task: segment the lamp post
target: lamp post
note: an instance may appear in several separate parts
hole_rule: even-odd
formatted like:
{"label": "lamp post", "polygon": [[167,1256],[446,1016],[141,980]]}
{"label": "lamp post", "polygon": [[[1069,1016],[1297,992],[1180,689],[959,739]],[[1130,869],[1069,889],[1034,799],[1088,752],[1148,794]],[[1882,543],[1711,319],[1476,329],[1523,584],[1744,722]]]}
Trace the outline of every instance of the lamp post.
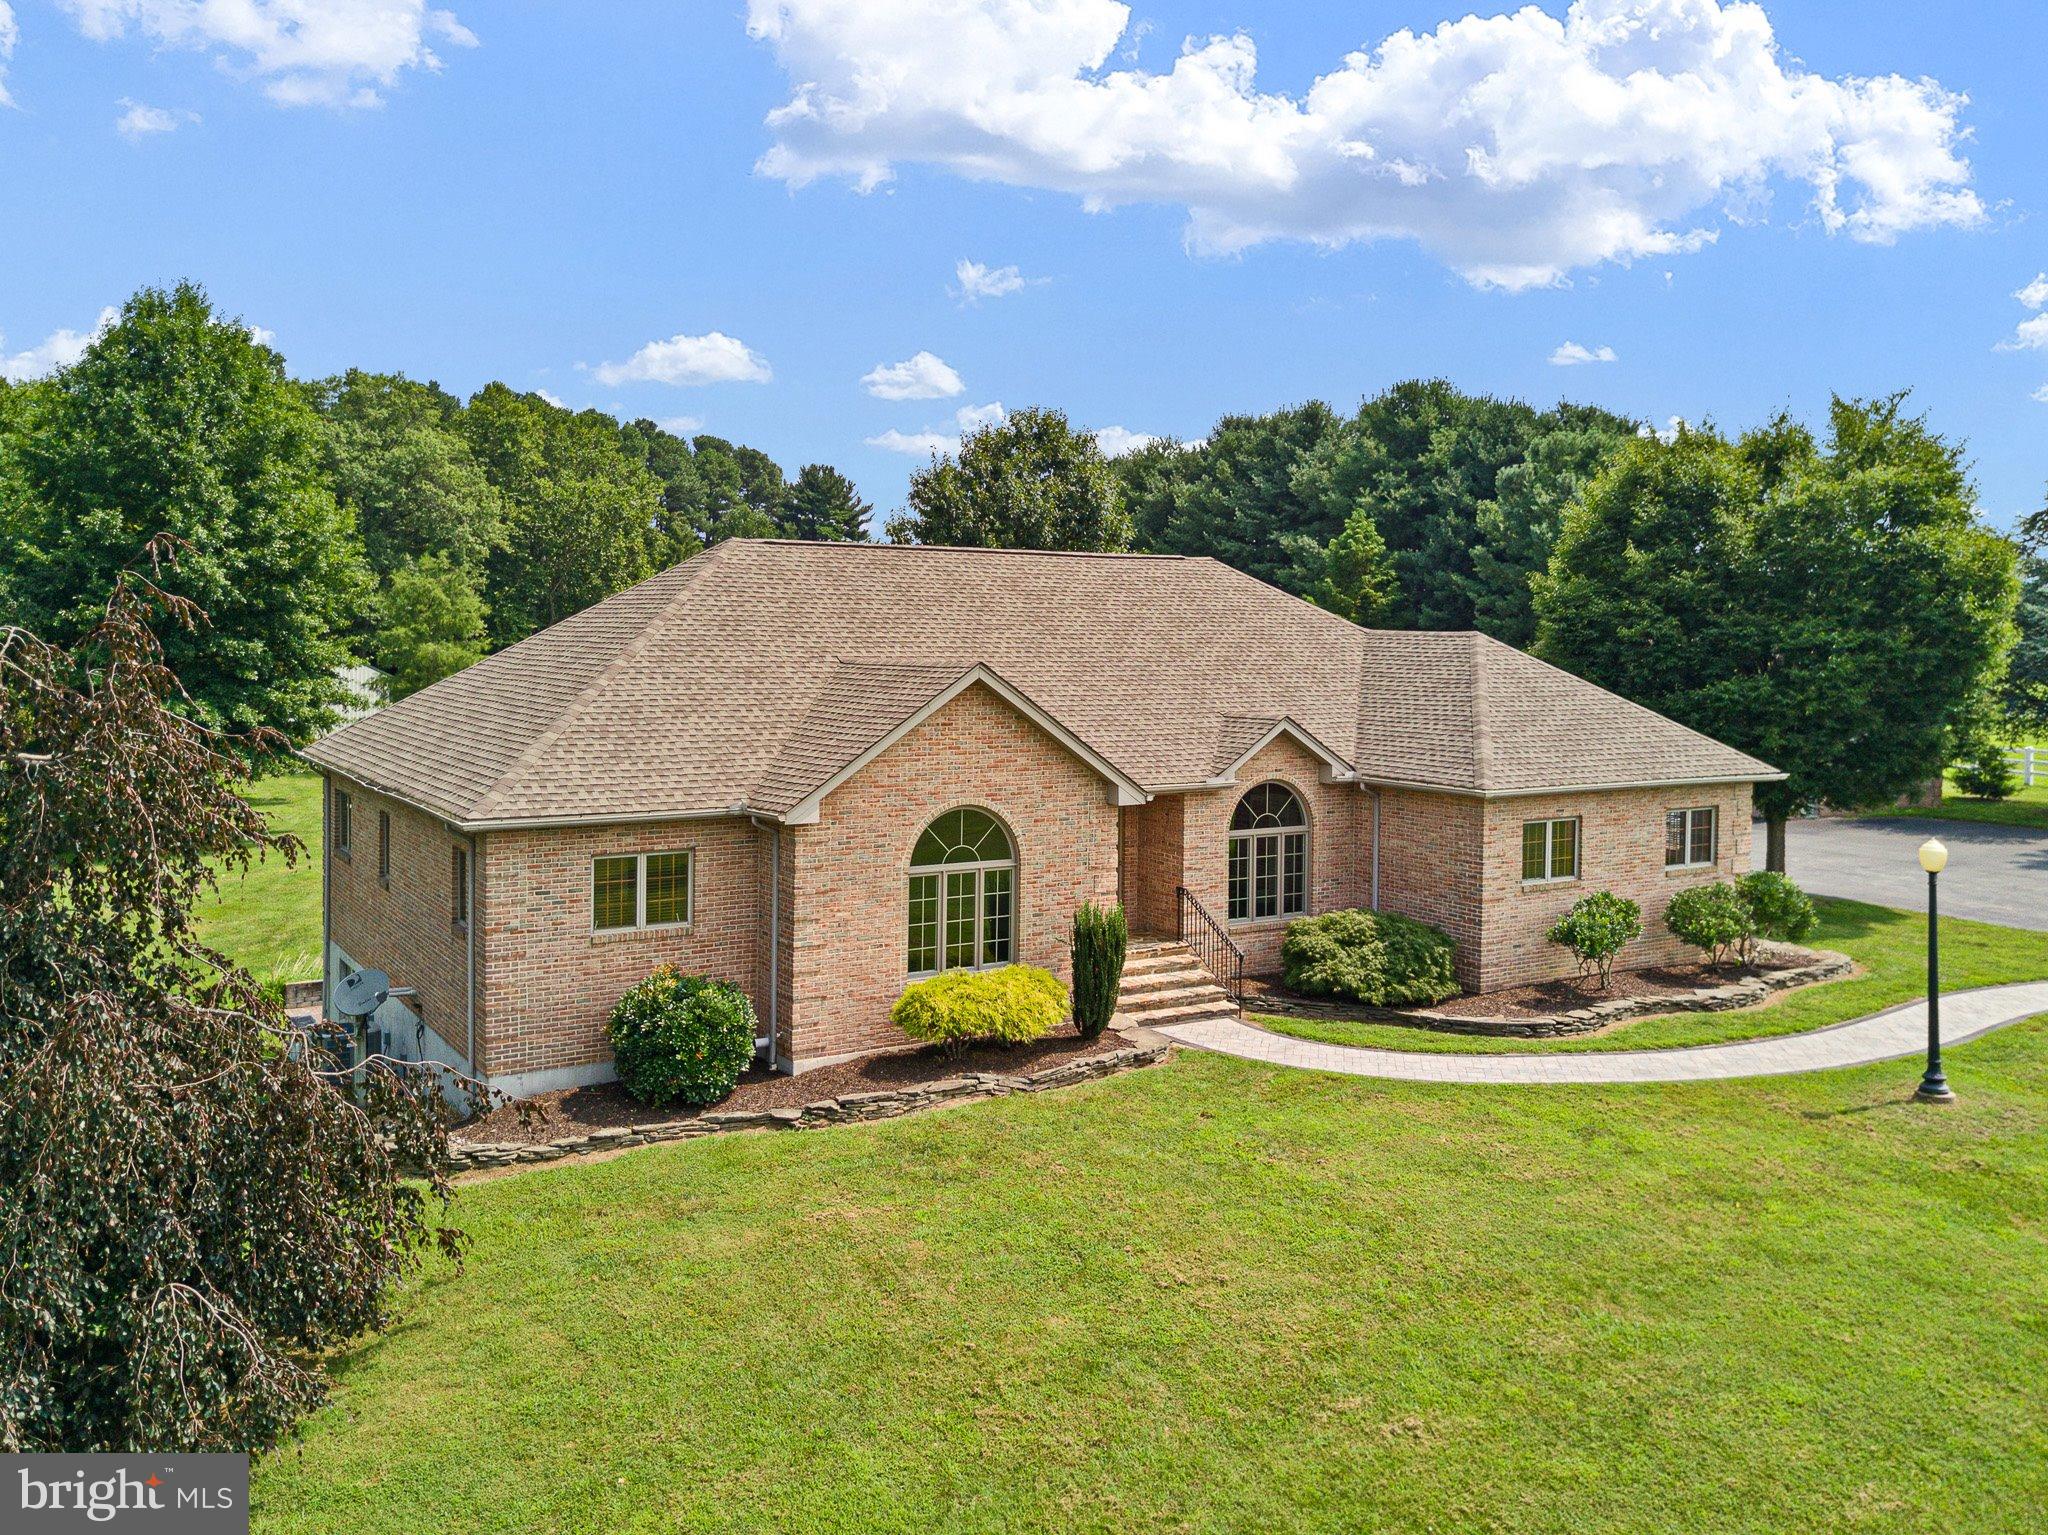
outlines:
{"label": "lamp post", "polygon": [[1948,854],[1945,845],[1937,838],[1931,838],[1918,849],[1919,862],[1928,875],[1927,920],[1928,950],[1928,975],[1927,998],[1928,1036],[1926,1069],[1915,1094],[1916,1101],[1953,1104],[1955,1096],[1948,1085],[1943,1071],[1940,1040],[1937,899],[1938,875],[1945,866]]}

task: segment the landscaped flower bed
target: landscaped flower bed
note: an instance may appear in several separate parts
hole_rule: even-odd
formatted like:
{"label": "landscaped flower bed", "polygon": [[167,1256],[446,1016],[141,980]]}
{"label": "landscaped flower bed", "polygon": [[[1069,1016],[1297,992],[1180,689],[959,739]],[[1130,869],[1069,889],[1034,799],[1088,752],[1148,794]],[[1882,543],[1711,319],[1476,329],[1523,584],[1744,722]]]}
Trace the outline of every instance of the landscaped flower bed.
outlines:
{"label": "landscaped flower bed", "polygon": [[1154,1037],[1132,1037],[1113,1031],[1085,1040],[1068,1028],[1030,1045],[978,1048],[949,1058],[936,1048],[874,1056],[795,1076],[751,1071],[728,1098],[701,1112],[666,1114],[634,1099],[616,1082],[556,1092],[499,1108],[456,1133],[451,1142],[459,1171],[549,1161],[568,1156],[736,1130],[816,1128],[849,1121],[893,1117],[952,1102],[1047,1090],[1152,1064],[1163,1058],[1168,1046]]}
{"label": "landscaped flower bed", "polygon": [[1513,1038],[1556,1038],[1591,1032],[1629,1018],[1677,1012],[1717,1011],[1751,1006],[1772,993],[1848,975],[1856,968],[1846,955],[1785,945],[1759,945],[1753,964],[1741,967],[1677,966],[1618,973],[1604,992],[1589,978],[1572,978],[1459,997],[1433,1007],[1379,1008],[1299,995],[1273,979],[1246,980],[1248,1012],[1297,1017],[1405,1024],[1438,1031]]}

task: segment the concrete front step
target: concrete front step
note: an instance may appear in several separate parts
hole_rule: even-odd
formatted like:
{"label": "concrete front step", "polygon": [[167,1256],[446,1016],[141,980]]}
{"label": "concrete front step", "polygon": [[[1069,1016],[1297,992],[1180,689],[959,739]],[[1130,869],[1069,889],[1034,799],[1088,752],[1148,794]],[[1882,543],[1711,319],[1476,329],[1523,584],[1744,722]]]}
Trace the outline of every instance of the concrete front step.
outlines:
{"label": "concrete front step", "polygon": [[1117,1010],[1128,1013],[1150,1015],[1190,1004],[1221,1005],[1235,1011],[1226,994],[1212,982],[1204,981],[1160,991],[1120,994]]}
{"label": "concrete front step", "polygon": [[1112,1021],[1119,1026],[1158,1029],[1166,1027],[1220,1020],[1236,1024],[1239,1020],[1238,1008],[1224,997],[1215,1001],[1184,1004],[1173,1007],[1135,1012],[1118,1011]]}

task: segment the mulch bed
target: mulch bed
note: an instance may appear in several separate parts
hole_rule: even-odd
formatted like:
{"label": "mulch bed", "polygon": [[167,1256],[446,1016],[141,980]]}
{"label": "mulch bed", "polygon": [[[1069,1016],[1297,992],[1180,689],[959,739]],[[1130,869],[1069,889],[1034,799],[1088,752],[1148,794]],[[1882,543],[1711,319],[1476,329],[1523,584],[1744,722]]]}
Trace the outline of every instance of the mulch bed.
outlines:
{"label": "mulch bed", "polygon": [[[1708,965],[1673,966],[1615,973],[1608,988],[1600,989],[1595,978],[1572,978],[1507,988],[1492,992],[1458,996],[1433,1007],[1379,1008],[1371,1011],[1397,1021],[1401,1014],[1453,1014],[1459,1017],[1510,1020],[1552,1016],[1604,1002],[1688,996],[1701,987],[1716,987],[1756,978],[1811,962],[1806,954],[1779,954],[1760,953],[1756,964],[1718,969]],[[1328,1008],[1347,1017],[1359,1016],[1360,1004],[1339,999],[1310,997],[1290,991],[1276,978],[1245,979],[1247,1011],[1258,1012],[1261,998],[1307,1007]]]}
{"label": "mulch bed", "polygon": [[[1068,1025],[1039,1041],[1014,1047],[979,1047],[951,1057],[934,1048],[864,1058],[796,1075],[751,1070],[726,1099],[700,1112],[707,1113],[755,1112],[803,1105],[849,1095],[919,1086],[978,1071],[1016,1075],[1044,1070],[1129,1046],[1127,1041],[1111,1030],[1094,1040],[1083,1040]],[[620,1085],[613,1082],[538,1095],[500,1107],[456,1130],[453,1139],[462,1143],[536,1144],[598,1130],[695,1117],[698,1112],[683,1106],[654,1107],[630,1097]]]}

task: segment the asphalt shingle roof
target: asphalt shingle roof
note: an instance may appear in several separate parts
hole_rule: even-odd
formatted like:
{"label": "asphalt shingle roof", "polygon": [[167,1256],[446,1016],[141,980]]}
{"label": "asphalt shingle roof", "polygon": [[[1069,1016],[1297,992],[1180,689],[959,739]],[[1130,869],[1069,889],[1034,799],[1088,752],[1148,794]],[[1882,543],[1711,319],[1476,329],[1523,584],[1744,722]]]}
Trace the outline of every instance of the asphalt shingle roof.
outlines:
{"label": "asphalt shingle roof", "polygon": [[1776,775],[1768,765],[1479,634],[1364,630],[1210,559],[731,540],[308,746],[306,757],[460,823],[698,814],[742,807],[777,815],[796,804],[979,663],[994,671],[1130,779],[1152,791],[1203,783],[1284,717],[1371,780],[1478,793]]}

